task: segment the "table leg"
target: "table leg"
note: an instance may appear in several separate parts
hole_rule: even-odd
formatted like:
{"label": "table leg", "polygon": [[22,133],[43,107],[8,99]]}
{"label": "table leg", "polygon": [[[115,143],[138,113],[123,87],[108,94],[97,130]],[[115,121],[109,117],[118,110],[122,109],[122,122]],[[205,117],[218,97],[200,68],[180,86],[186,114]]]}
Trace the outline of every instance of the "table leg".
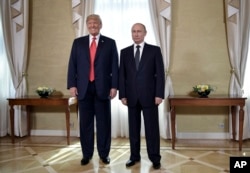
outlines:
{"label": "table leg", "polygon": [[232,122],[232,134],[233,140],[236,140],[236,106],[231,106],[231,110]]}
{"label": "table leg", "polygon": [[170,111],[171,115],[171,126],[172,140],[172,149],[175,149],[175,142],[176,136],[175,125],[176,121],[175,123],[176,119],[175,108],[176,107],[172,106]]}
{"label": "table leg", "polygon": [[10,123],[11,127],[11,137],[12,143],[15,143],[14,126],[14,110],[13,106],[15,105],[10,105],[10,121],[11,125]]}
{"label": "table leg", "polygon": [[30,136],[31,130],[30,124],[31,122],[30,110],[30,106],[26,106],[27,118],[27,126],[28,136]]}
{"label": "table leg", "polygon": [[70,107],[68,106],[67,105],[65,110],[66,116],[66,124],[67,138],[67,144],[70,145],[70,138],[69,140],[70,132],[70,112],[69,111]]}
{"label": "table leg", "polygon": [[244,113],[243,106],[240,106],[239,115],[239,151],[243,150],[242,149],[242,145],[243,131],[244,117]]}

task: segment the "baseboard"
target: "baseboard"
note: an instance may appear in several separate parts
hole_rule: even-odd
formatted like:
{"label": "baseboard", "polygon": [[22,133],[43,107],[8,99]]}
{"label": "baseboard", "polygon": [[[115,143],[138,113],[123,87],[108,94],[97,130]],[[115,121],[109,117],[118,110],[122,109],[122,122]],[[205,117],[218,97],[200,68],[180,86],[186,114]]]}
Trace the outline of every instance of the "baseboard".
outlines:
{"label": "baseboard", "polygon": [[230,139],[230,133],[226,132],[228,133],[191,133],[181,132],[177,132],[177,133],[176,137],[180,139]]}
{"label": "baseboard", "polygon": [[[177,132],[176,138],[177,137],[179,139],[230,139],[230,133],[191,133],[181,132]],[[64,130],[31,130],[31,135],[34,136],[66,136],[66,131]],[[70,136],[79,136],[78,133],[79,135],[78,131],[74,130],[71,130],[70,132]]]}
{"label": "baseboard", "polygon": [[[66,130],[31,130],[31,135],[34,136],[67,136]],[[70,136],[78,136],[78,131],[74,130],[70,130]]]}

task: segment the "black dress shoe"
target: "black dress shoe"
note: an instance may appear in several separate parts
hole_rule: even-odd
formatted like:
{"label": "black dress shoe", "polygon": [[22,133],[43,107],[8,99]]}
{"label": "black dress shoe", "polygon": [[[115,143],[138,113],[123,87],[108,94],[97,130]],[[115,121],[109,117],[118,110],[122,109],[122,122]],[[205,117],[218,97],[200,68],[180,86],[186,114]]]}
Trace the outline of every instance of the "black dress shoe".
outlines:
{"label": "black dress shoe", "polygon": [[81,161],[81,165],[87,165],[88,164],[90,159],[88,158],[83,158]]}
{"label": "black dress shoe", "polygon": [[153,168],[156,169],[160,169],[161,165],[161,163],[160,162],[157,162],[153,163]]}
{"label": "black dress shoe", "polygon": [[108,157],[105,157],[101,158],[101,159],[104,164],[109,164],[110,162],[110,158]]}
{"label": "black dress shoe", "polygon": [[128,160],[126,163],[126,167],[130,167],[134,165],[136,164],[134,163],[141,161],[139,160]]}

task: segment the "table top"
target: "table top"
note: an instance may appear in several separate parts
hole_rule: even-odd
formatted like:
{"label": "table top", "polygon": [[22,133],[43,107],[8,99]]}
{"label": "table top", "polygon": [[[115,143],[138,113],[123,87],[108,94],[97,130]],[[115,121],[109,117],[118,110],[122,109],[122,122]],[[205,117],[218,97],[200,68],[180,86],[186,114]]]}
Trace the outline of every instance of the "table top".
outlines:
{"label": "table top", "polygon": [[183,95],[176,95],[174,96],[170,96],[168,97],[169,103],[172,106],[178,105],[183,106],[235,106],[240,105],[242,108],[245,104],[245,100],[248,98],[235,96],[219,95],[213,95],[206,97],[193,96]]}
{"label": "table top", "polygon": [[172,95],[171,97],[171,95],[167,98],[170,99],[193,99],[191,100],[196,99],[214,99],[212,100],[219,99],[248,99],[245,97],[236,96],[222,95],[209,95],[206,97],[201,97],[197,95]]}
{"label": "table top", "polygon": [[49,96],[45,98],[43,97],[41,97],[37,95],[29,95],[20,97],[7,98],[7,100],[16,99],[68,99],[72,97],[73,96],[67,95],[60,96],[62,95],[58,96]]}
{"label": "table top", "polygon": [[77,99],[76,97],[68,96],[51,96],[44,98],[39,96],[33,95],[28,95],[30,96],[26,96],[14,98],[7,98],[8,102],[9,100],[9,105],[70,105],[75,104],[77,103]]}

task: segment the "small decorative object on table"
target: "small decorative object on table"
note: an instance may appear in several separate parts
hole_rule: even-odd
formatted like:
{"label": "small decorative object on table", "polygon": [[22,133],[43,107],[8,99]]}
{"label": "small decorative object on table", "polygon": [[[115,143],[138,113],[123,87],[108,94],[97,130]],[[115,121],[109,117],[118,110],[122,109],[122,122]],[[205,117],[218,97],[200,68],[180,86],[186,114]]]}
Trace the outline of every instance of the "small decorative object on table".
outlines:
{"label": "small decorative object on table", "polygon": [[41,86],[37,88],[36,91],[39,96],[43,98],[47,98],[49,96],[53,93],[54,89],[44,86]]}
{"label": "small decorative object on table", "polygon": [[194,86],[193,89],[194,92],[199,94],[200,97],[208,97],[208,96],[212,90],[213,92],[214,90],[214,89],[211,85],[205,84],[201,84]]}

